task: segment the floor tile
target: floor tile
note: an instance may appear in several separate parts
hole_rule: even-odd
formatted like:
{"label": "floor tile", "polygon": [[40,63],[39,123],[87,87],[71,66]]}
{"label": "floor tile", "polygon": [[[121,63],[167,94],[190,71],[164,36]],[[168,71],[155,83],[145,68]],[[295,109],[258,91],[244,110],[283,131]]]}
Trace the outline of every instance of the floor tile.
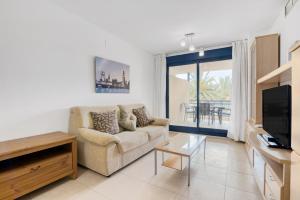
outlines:
{"label": "floor tile", "polygon": [[[215,167],[210,165],[194,163],[192,161],[191,168],[191,178],[198,178],[204,181],[215,183],[223,185],[227,184],[226,183],[226,173],[227,173],[226,169]],[[185,168],[182,173],[182,174],[186,176],[188,175],[188,171],[187,168]]]}
{"label": "floor tile", "polygon": [[95,191],[108,197],[113,200],[124,199],[133,200],[138,199],[136,200],[143,199],[154,199],[170,199],[174,198],[174,193],[171,192],[160,188],[142,181],[135,179],[133,179],[130,177],[120,173],[115,175],[111,176],[113,178],[110,178],[105,181],[100,183],[95,187],[94,188]]}
{"label": "floor tile", "polygon": [[80,182],[80,183],[92,188],[93,187],[100,183],[104,181],[108,178],[98,173],[93,171],[86,168],[79,167],[78,179],[77,177],[76,181]]}
{"label": "floor tile", "polygon": [[228,151],[228,159],[231,160],[244,161],[248,161],[248,159],[246,151],[242,150],[243,151]]}
{"label": "floor tile", "polygon": [[88,187],[82,184],[78,181],[76,180],[64,179],[41,189],[36,191],[29,195],[24,197],[24,199],[41,200],[53,199],[58,200],[85,199],[86,200],[88,196],[90,200],[92,196],[100,200],[108,200],[105,197],[93,191]]}
{"label": "floor tile", "polygon": [[225,191],[225,186],[218,184],[216,184],[205,181],[198,179],[193,179],[192,178],[190,187],[183,187],[179,192],[180,197],[184,196],[182,197],[189,199],[195,199],[216,200],[222,200],[224,199]]}
{"label": "floor tile", "polygon": [[227,178],[226,185],[227,186],[247,192],[256,193],[257,195],[258,191],[258,190],[256,182],[254,178],[254,176],[240,173],[230,172],[227,174]]}
{"label": "floor tile", "polygon": [[231,172],[236,172],[246,174],[253,175],[253,171],[251,166],[248,160],[243,161],[235,160],[230,160],[232,161],[228,162],[228,166],[227,170]]}
{"label": "floor tile", "polygon": [[153,185],[157,186],[166,190],[176,193],[184,187],[186,187],[188,183],[187,178],[186,176],[182,176],[178,171],[172,169],[168,169],[171,171],[163,173],[159,173],[151,179],[150,184]]}
{"label": "floor tile", "polygon": [[[155,153],[151,152],[145,157],[144,157],[140,160],[131,164],[120,171],[122,174],[144,181],[149,182],[154,176],[154,154]],[[158,163],[157,165],[159,174],[163,173],[166,171],[171,170],[161,166],[161,156],[159,152],[158,154]]]}
{"label": "floor tile", "polygon": [[227,187],[226,189],[225,196],[225,200],[242,200],[240,199],[247,200],[261,200],[260,196],[256,194],[242,191],[235,189]]}

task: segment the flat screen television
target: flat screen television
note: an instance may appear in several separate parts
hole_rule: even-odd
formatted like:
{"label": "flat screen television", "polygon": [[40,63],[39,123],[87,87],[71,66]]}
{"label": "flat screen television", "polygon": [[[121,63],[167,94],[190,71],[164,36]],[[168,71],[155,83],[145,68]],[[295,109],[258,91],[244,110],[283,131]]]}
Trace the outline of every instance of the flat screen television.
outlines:
{"label": "flat screen television", "polygon": [[280,147],[285,148],[291,148],[291,86],[287,85],[283,85],[285,86],[281,86],[269,89],[263,90],[263,96],[262,94],[263,104],[263,129],[269,134],[273,137],[273,141]]}

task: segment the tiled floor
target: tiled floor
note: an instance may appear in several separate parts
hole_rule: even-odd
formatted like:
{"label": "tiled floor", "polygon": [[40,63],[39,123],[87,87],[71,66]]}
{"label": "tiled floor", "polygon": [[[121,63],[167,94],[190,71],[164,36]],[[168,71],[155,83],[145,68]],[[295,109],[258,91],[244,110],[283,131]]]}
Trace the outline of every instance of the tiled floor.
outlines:
{"label": "tiled floor", "polygon": [[154,157],[153,152],[151,152],[130,165],[111,176],[107,178],[87,169],[79,167],[79,176],[76,180],[66,179],[57,182],[30,194],[22,198],[23,200],[27,199],[44,200],[59,200],[63,199],[74,200],[147,200],[260,200],[260,196],[244,149],[244,144],[232,142],[231,140],[224,138],[209,137],[207,143],[207,148],[206,161],[203,160],[203,155],[202,150],[193,158],[191,169],[191,186],[187,188],[187,171],[178,171],[162,167],[158,167],[158,175],[154,176]]}

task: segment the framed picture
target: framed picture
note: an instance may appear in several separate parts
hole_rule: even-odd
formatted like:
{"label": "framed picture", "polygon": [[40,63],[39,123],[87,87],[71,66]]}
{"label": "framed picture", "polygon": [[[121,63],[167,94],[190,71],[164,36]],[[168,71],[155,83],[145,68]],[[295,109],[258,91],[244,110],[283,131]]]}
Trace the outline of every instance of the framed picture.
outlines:
{"label": "framed picture", "polygon": [[129,66],[125,64],[110,60],[99,57],[95,57],[95,69],[96,77],[95,81],[96,89],[96,93],[129,93],[130,87],[129,70]]}

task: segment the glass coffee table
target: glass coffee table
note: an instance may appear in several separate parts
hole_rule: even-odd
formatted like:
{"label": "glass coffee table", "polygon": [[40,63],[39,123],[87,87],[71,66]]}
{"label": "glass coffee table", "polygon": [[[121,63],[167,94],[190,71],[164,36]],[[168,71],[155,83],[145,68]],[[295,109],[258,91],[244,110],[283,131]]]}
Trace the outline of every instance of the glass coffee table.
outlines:
{"label": "glass coffee table", "polygon": [[[199,150],[202,144],[204,145],[204,159],[205,161],[206,141],[206,136],[190,134],[186,134],[180,133],[172,137],[171,137],[169,142],[167,143],[162,143],[154,147],[155,175],[157,175],[157,153],[158,151],[162,152],[162,166],[168,167],[173,169],[182,170],[186,167],[184,162],[183,157],[187,158],[188,174],[188,186],[190,186],[190,171],[191,159],[194,154]],[[164,153],[167,153],[171,155],[166,160]]]}

